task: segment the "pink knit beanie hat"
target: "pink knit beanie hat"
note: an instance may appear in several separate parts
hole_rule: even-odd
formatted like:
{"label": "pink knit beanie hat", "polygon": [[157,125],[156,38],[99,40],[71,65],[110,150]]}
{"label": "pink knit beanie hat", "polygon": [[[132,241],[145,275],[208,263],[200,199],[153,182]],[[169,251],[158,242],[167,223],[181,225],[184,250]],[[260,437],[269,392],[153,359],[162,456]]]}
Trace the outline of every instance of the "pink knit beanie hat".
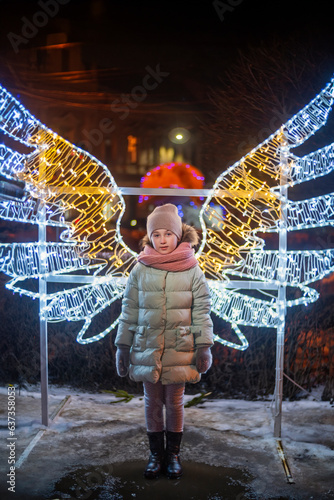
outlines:
{"label": "pink knit beanie hat", "polygon": [[176,235],[178,239],[181,239],[182,233],[182,220],[178,213],[177,207],[172,204],[166,204],[155,208],[153,212],[148,216],[147,221],[147,232],[150,239],[153,232],[158,229],[164,229],[172,231]]}

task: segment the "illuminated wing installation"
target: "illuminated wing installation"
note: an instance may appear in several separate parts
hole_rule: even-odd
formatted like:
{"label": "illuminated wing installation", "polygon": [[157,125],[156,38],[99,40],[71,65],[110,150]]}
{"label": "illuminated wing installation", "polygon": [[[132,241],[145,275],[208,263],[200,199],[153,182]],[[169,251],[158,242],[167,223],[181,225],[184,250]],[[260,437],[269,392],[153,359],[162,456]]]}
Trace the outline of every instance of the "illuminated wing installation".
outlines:
{"label": "illuminated wing installation", "polygon": [[[206,234],[198,253],[199,262],[208,277],[213,300],[213,312],[231,323],[241,342],[241,346],[221,339],[215,339],[231,347],[245,349],[248,343],[238,326],[277,327],[280,319],[277,308],[277,296],[267,291],[276,286],[295,287],[300,290],[299,297],[286,300],[286,306],[311,303],[318,298],[318,292],[306,285],[322,278],[334,270],[334,249],[314,251],[287,251],[286,245],[276,251],[264,250],[263,233],[276,232],[285,235],[287,231],[312,228],[334,224],[334,193],[296,202],[289,201],[287,197],[288,188],[330,173],[334,167],[334,144],[302,157],[295,156],[290,150],[302,144],[326,122],[333,103],[334,93],[334,79],[313,100],[267,139],[219,176],[202,208],[200,217],[203,229]],[[253,291],[259,284],[268,284],[268,290],[262,292],[262,298],[251,296],[245,289],[253,281]],[[239,286],[235,280],[233,289],[226,287],[232,278],[249,281]],[[219,205],[224,207],[224,216],[220,216]],[[205,220],[211,221],[211,227],[206,229]],[[258,286],[258,290],[265,288]]]}
{"label": "illuminated wing installation", "polygon": [[[317,292],[306,285],[321,278],[334,269],[334,250],[296,252],[264,250],[263,233],[287,231],[333,224],[333,193],[308,200],[289,202],[286,195],[287,187],[333,171],[333,144],[301,159],[292,154],[289,149],[301,144],[325,124],[333,102],[334,86],[333,80],[315,99],[261,144],[219,176],[201,210],[200,217],[203,233],[202,243],[197,253],[198,260],[207,277],[212,295],[213,312],[230,323],[242,344],[236,344],[216,336],[215,340],[227,346],[244,350],[249,345],[239,326],[276,327],[280,319],[277,306],[277,293],[269,292],[277,285],[296,287],[303,293],[301,297],[286,301],[287,306],[314,301],[318,296]],[[41,242],[0,244],[0,270],[10,276],[8,288],[35,298],[41,298],[41,292],[30,288],[31,279],[67,276],[72,287],[46,296],[46,304],[40,314],[50,322],[67,320],[85,322],[76,340],[84,344],[101,339],[116,326],[118,318],[104,331],[88,338],[83,338],[93,318],[124,293],[125,279],[136,260],[136,254],[123,241],[120,230],[122,216],[125,210],[125,201],[108,168],[88,153],[68,142],[36,120],[10,93],[0,86],[0,131],[31,149],[30,154],[23,154],[0,144],[0,175],[25,182],[26,196],[22,201],[0,199],[0,218],[41,225],[62,227],[61,242]],[[252,284],[253,291],[260,284],[258,296],[247,293],[245,279]],[[83,274],[90,276],[90,283],[78,285]],[[243,282],[240,287],[231,277]]]}
{"label": "illuminated wing installation", "polygon": [[[124,284],[119,278],[127,275],[136,255],[124,242],[120,233],[120,222],[125,209],[124,199],[107,167],[89,154],[70,143],[36,120],[9,92],[0,86],[0,131],[32,150],[29,154],[21,154],[4,145],[0,145],[0,174],[9,179],[25,181],[27,197],[22,201],[0,200],[0,217],[4,219],[63,228],[61,235],[62,243],[43,243],[43,253],[40,242],[5,244],[0,245],[0,270],[11,277],[6,287],[34,298],[40,298],[40,292],[29,289],[31,279],[73,273],[73,287],[47,296],[47,307],[41,312],[50,322],[67,320],[74,321],[84,320],[85,324],[78,336],[80,342],[93,317],[123,294]],[[74,276],[80,277],[84,269],[93,279],[91,283],[76,287]],[[97,340],[113,329],[113,324],[108,330],[85,341]],[[108,259],[103,258],[103,253],[108,255]]]}

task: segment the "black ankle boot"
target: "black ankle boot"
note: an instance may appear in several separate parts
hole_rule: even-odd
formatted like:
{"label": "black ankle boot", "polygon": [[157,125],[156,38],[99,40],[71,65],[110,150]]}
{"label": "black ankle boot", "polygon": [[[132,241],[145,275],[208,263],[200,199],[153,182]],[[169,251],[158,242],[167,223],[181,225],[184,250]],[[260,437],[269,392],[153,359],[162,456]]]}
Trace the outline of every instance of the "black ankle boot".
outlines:
{"label": "black ankle boot", "polygon": [[167,440],[166,451],[166,474],[169,479],[178,479],[182,476],[183,472],[179,457],[180,450],[180,446],[182,438],[183,433],[181,431],[180,433],[167,431],[166,436]]}
{"label": "black ankle boot", "polygon": [[151,453],[145,470],[144,475],[147,479],[153,479],[158,478],[162,471],[164,455],[164,431],[160,432],[149,432],[147,433],[149,440],[149,445]]}

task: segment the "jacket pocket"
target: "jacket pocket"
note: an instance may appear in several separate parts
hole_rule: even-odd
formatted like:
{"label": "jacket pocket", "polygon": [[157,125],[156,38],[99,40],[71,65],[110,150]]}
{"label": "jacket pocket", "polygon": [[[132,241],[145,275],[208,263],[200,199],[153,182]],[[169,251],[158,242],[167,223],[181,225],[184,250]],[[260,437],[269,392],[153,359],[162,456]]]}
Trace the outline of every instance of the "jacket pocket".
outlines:
{"label": "jacket pocket", "polygon": [[146,349],[146,328],[143,326],[134,326],[128,329],[135,331],[133,339],[132,348],[133,351],[142,352]]}
{"label": "jacket pocket", "polygon": [[195,349],[194,340],[194,336],[192,332],[190,327],[179,327],[176,331],[176,348],[175,346],[176,351],[180,351],[185,352],[192,351]]}

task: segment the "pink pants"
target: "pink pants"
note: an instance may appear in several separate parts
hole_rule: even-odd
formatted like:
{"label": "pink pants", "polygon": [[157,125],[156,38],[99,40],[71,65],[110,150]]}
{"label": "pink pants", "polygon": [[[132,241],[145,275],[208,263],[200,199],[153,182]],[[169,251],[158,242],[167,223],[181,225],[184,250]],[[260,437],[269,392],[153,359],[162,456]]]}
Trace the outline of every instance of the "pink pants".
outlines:
{"label": "pink pants", "polygon": [[150,382],[144,382],[145,412],[147,432],[160,432],[164,430],[163,406],[165,405],[166,413],[166,430],[173,432],[183,432],[184,414],[184,396],[185,384],[175,384],[163,385],[160,381],[154,384]]}

